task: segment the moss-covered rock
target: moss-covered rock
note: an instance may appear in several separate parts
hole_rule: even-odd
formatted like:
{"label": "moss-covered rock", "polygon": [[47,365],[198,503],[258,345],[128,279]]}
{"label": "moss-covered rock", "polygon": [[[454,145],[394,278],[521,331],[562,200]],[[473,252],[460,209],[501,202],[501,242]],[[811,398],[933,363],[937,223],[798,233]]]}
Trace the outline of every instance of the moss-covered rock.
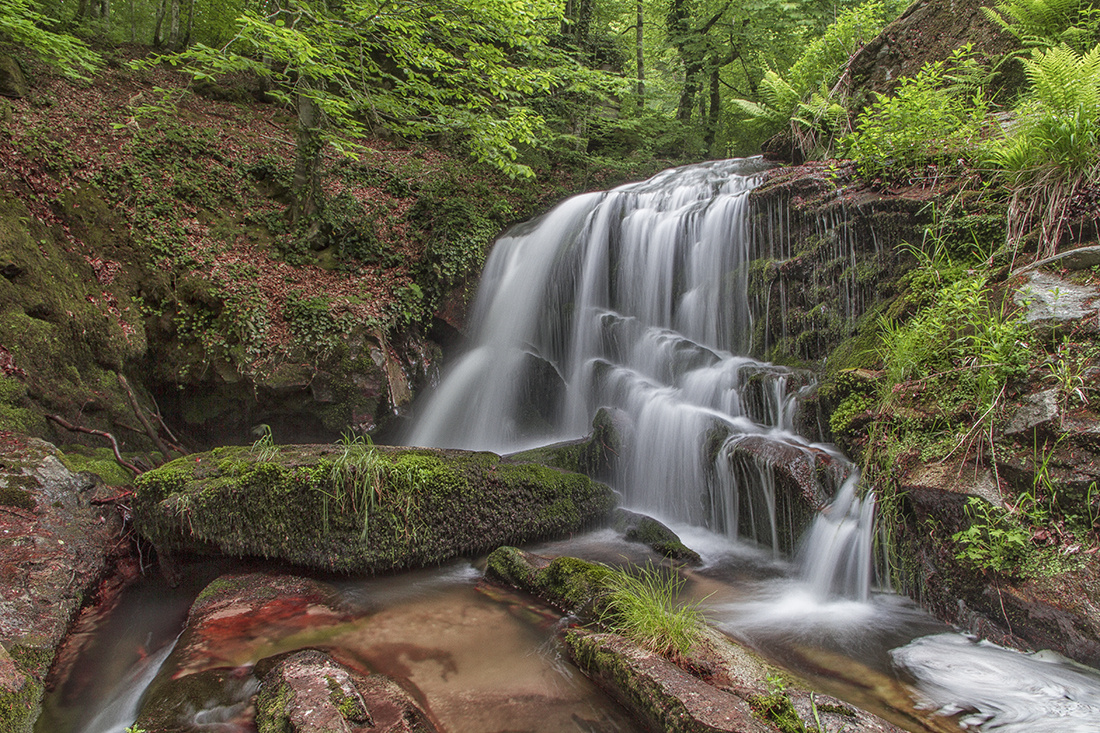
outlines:
{"label": "moss-covered rock", "polygon": [[505,463],[496,454],[380,447],[315,445],[274,447],[267,456],[251,448],[226,448],[182,458],[139,477],[134,509],[136,527],[161,550],[215,552],[229,555],[280,558],[299,565],[349,572],[376,572],[435,564],[460,555],[484,552],[501,544],[525,542],[571,533],[607,516],[615,504],[615,494],[607,487],[584,476],[538,465]]}
{"label": "moss-covered rock", "polygon": [[651,729],[672,732],[705,732],[770,733],[775,730],[756,718],[748,704],[739,697],[704,683],[657,654],[645,651],[618,636],[610,634],[596,634],[576,629],[565,633],[564,642],[570,656],[582,671],[638,717]]}
{"label": "moss-covered rock", "polygon": [[586,611],[592,615],[599,598],[606,593],[606,581],[615,572],[605,566],[571,557],[559,557],[551,560],[513,547],[505,546],[493,551],[489,556],[486,574],[492,580],[516,587],[539,597],[550,605],[568,613],[582,613]]}
{"label": "moss-covered rock", "polygon": [[626,540],[645,544],[655,551],[671,559],[693,564],[701,563],[701,559],[697,552],[686,546],[674,532],[662,523],[650,517],[618,507],[612,515],[612,527],[623,535]]}

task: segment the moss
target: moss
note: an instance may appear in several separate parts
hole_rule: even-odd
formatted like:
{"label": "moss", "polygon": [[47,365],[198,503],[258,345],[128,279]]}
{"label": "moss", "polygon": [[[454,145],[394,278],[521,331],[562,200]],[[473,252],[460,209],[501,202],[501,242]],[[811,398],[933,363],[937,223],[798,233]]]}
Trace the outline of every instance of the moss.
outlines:
{"label": "moss", "polygon": [[645,544],[655,551],[671,559],[695,563],[700,562],[700,556],[694,551],[687,547],[673,531],[659,521],[647,516],[620,509],[615,512],[613,523],[614,528],[622,533],[626,540]]}
{"label": "moss", "polygon": [[571,557],[558,557],[548,562],[538,556],[527,553],[514,547],[505,546],[496,549],[489,555],[487,573],[489,577],[541,597],[555,607],[571,613],[590,605],[602,595],[608,579],[615,571],[601,565]]}
{"label": "moss", "polygon": [[0,505],[20,508],[29,510],[33,510],[36,505],[34,497],[28,492],[22,489],[11,486],[0,487]]}
{"label": "moss", "polygon": [[340,714],[347,721],[360,725],[367,724],[370,720],[369,713],[357,697],[347,694],[339,682],[330,676],[325,676],[326,682],[329,692],[329,699]]}
{"label": "moss", "polygon": [[771,694],[752,696],[747,700],[755,716],[774,725],[783,733],[806,733],[805,726],[787,695],[781,692],[776,692]]}
{"label": "moss", "polygon": [[0,730],[12,733],[30,733],[38,713],[43,692],[43,684],[36,680],[29,679],[18,692],[11,692],[0,687]]}
{"label": "moss", "polygon": [[540,466],[504,464],[493,454],[374,447],[364,451],[376,476],[362,483],[361,468],[351,465],[340,468],[343,446],[281,446],[270,461],[261,461],[247,448],[223,448],[178,460],[138,477],[134,510],[138,529],[160,548],[282,558],[298,564],[342,571],[378,571],[434,564],[461,554],[483,552],[503,543],[534,540],[569,533],[606,515],[614,505],[614,492],[586,477]]}
{"label": "moss", "polygon": [[81,446],[66,446],[60,457],[61,462],[72,472],[89,472],[98,475],[105,484],[116,486],[130,485],[133,481],[135,475],[117,462],[111,449],[106,448],[92,449]]}

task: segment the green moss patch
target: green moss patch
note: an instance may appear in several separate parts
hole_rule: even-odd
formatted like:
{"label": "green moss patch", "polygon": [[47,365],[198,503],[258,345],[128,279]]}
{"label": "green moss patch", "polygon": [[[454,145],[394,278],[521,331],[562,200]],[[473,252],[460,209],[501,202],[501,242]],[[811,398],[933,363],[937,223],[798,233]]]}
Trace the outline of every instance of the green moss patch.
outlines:
{"label": "green moss patch", "polygon": [[430,565],[461,555],[484,552],[502,544],[527,542],[570,533],[605,517],[615,504],[614,492],[585,476],[534,465],[503,463],[495,454],[365,447],[349,451],[348,446],[281,446],[262,453],[248,448],[224,448],[179,459],[137,478],[134,511],[138,530],[161,549],[279,558],[300,565],[347,572],[372,572]]}

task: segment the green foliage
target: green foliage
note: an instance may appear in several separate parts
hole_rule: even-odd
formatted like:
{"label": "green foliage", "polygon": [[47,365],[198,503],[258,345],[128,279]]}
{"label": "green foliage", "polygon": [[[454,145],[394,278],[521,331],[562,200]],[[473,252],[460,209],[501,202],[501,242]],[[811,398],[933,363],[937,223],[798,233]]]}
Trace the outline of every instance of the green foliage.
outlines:
{"label": "green foliage", "polygon": [[1084,51],[1100,40],[1100,8],[1095,7],[1094,0],[999,0],[993,8],[983,7],[983,11],[988,18],[1021,41],[1025,47],[1036,47],[1043,48],[1062,44],[1079,51]]}
{"label": "green foliage", "polygon": [[301,0],[292,0],[267,16],[248,9],[237,18],[237,31],[231,43],[217,49],[200,43],[185,51],[144,63],[168,62],[184,66],[199,82],[245,71],[270,80],[273,85],[270,95],[302,113],[304,101],[319,114],[319,120],[300,115],[301,126],[311,135],[319,134],[343,153],[353,154],[358,139],[378,124],[414,139],[454,133],[463,136],[473,157],[513,176],[530,177],[531,169],[517,161],[519,145],[532,145],[544,121],[523,103],[525,95],[548,92],[559,83],[563,71],[546,40],[546,32],[560,21],[561,6],[547,0],[530,3],[517,0],[481,0],[469,3],[354,0],[335,6]]}
{"label": "green foliage", "polygon": [[784,76],[769,69],[760,81],[761,103],[736,98],[732,103],[751,119],[765,124],[772,134],[789,122],[796,146],[807,157],[827,154],[835,138],[849,131],[849,112],[842,94],[836,86],[850,57],[868,40],[879,32],[887,20],[884,4],[879,0],[873,0],[845,10],[825,30],[823,35],[811,41]]}
{"label": "green foliage", "polygon": [[67,33],[51,30],[59,25],[57,21],[38,11],[39,3],[29,0],[0,0],[0,41],[6,40],[26,48],[43,61],[59,70],[68,77],[75,79],[86,80],[102,66],[103,58],[82,41]]}
{"label": "green foliage", "polygon": [[902,79],[893,97],[878,93],[876,101],[861,113],[854,132],[843,141],[846,154],[855,161],[861,174],[868,177],[884,176],[898,177],[931,165],[953,167],[959,160],[970,157],[985,128],[988,105],[983,87],[985,74],[966,46],[954,52],[949,60],[927,63],[915,77]]}
{"label": "green foliage", "polygon": [[685,582],[675,571],[662,569],[650,563],[634,572],[623,572],[610,575],[606,580],[606,602],[600,621],[615,631],[647,649],[671,658],[686,656],[698,638],[698,628],[703,619],[697,603],[681,605],[678,598]]}
{"label": "green foliage", "polygon": [[970,520],[970,526],[952,536],[952,540],[960,546],[955,558],[969,562],[980,568],[1002,573],[1017,572],[1029,546],[1030,532],[1006,511],[995,507],[979,497],[970,497],[966,506],[966,513]]}
{"label": "green foliage", "polygon": [[340,342],[342,336],[347,332],[349,325],[332,314],[330,300],[323,295],[306,297],[299,291],[293,291],[288,294],[283,310],[283,315],[290,329],[295,345],[302,347],[308,353],[320,359],[324,359],[334,351]]}
{"label": "green foliage", "polygon": [[853,393],[844,398],[829,416],[829,424],[831,432],[835,435],[841,435],[847,432],[855,418],[873,408],[878,403],[874,396],[860,393]]}
{"label": "green foliage", "polygon": [[934,303],[919,310],[904,326],[885,318],[882,323],[883,337],[882,354],[886,377],[886,389],[913,380],[925,380],[945,377],[964,395],[975,400],[979,412],[984,412],[993,405],[1006,381],[1025,372],[1029,353],[1021,340],[1025,337],[1025,326],[1021,316],[998,311],[992,301],[992,294],[982,275],[970,275],[945,286],[937,292]]}
{"label": "green foliage", "polygon": [[1081,55],[1065,46],[1042,50],[1036,49],[1024,63],[1029,86],[1016,108],[1017,119],[1004,137],[990,146],[993,161],[1002,168],[1014,195],[1009,214],[1009,232],[1012,242],[1019,242],[1036,221],[1039,225],[1039,246],[1047,254],[1052,254],[1057,248],[1076,199],[1085,191],[1100,182],[1100,43]]}

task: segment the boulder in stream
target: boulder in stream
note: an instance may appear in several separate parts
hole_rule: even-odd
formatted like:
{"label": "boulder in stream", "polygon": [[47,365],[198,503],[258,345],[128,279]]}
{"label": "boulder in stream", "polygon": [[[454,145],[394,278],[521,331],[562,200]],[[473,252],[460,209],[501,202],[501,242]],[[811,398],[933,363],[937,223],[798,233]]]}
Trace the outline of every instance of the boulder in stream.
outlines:
{"label": "boulder in stream", "polygon": [[452,450],[404,449],[358,445],[281,446],[264,449],[222,448],[180,459],[140,476],[134,510],[136,527],[165,555],[181,551],[281,559],[297,565],[344,572],[378,572],[433,565],[461,555],[482,553],[502,544],[527,542],[568,534],[606,518],[617,501],[612,489],[586,476],[537,465],[504,462],[495,454]]}
{"label": "boulder in stream", "polygon": [[316,650],[304,650],[283,659],[264,677],[257,698],[256,726],[260,733],[329,733],[336,730],[351,733],[434,733],[436,729],[410,695],[391,679],[381,675],[364,675],[348,669],[323,652]]}

